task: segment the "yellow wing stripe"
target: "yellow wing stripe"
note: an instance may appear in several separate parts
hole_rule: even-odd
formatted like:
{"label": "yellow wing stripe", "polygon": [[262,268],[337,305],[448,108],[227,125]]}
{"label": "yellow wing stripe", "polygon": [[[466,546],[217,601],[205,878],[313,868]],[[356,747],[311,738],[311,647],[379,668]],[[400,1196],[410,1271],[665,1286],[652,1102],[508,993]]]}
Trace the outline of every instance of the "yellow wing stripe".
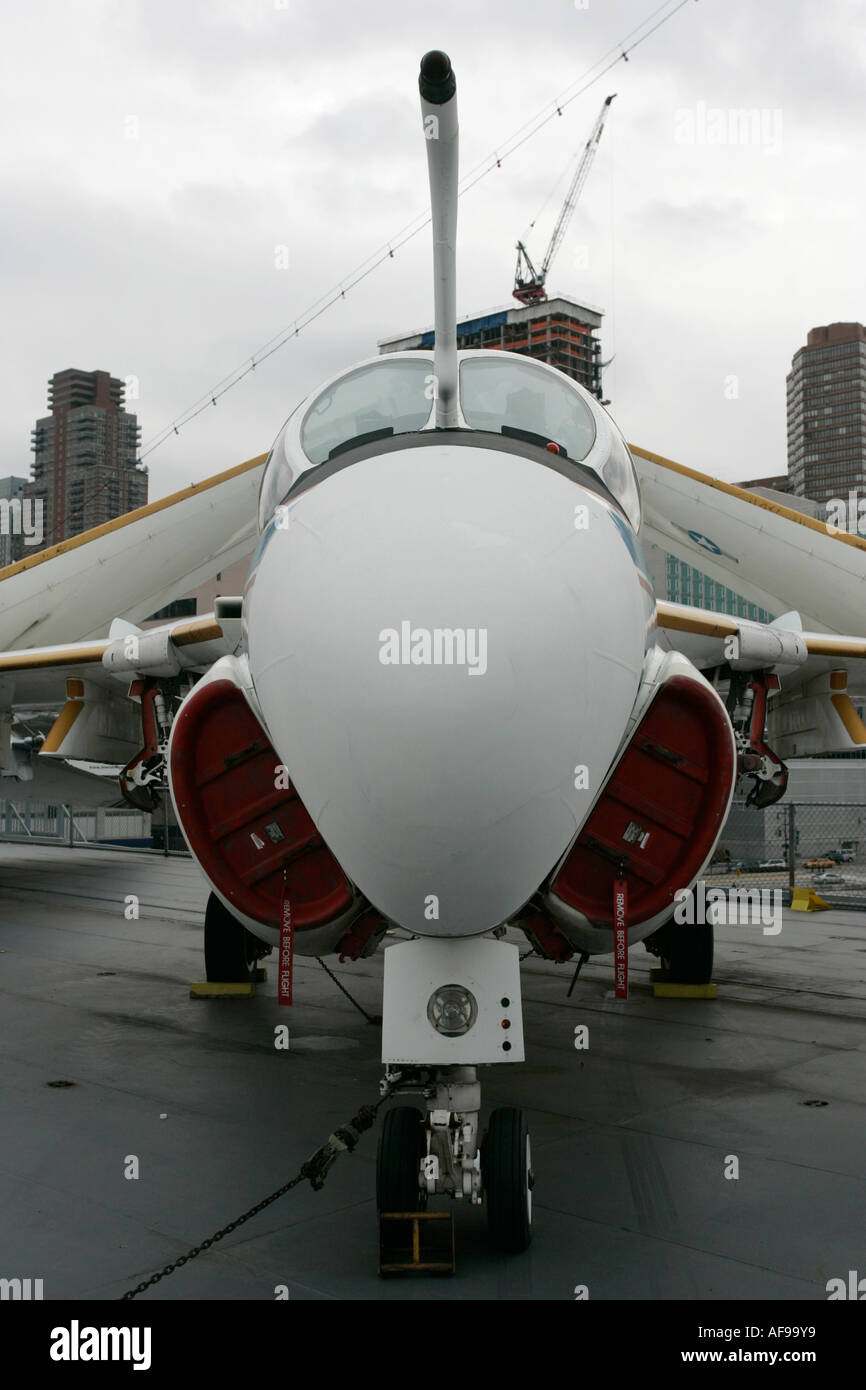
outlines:
{"label": "yellow wing stripe", "polygon": [[692,479],[723,493],[775,514],[823,535],[862,550],[866,550],[866,539],[846,531],[829,530],[826,523],[752,493],[733,484],[727,483],[634,445],[629,445],[631,452],[673,472]]}
{"label": "yellow wing stripe", "polygon": [[809,654],[858,658],[866,657],[866,641],[858,639],[810,636],[806,639],[807,647]]}
{"label": "yellow wing stripe", "polygon": [[172,643],[177,646],[193,645],[198,643],[219,640],[224,636],[221,625],[214,618],[203,618],[180,625],[172,630],[170,635]]}
{"label": "yellow wing stripe", "polygon": [[0,655],[0,671],[26,671],[100,662],[108,644],[103,642],[75,648],[52,648],[42,652],[36,651],[25,651],[9,653]]}
{"label": "yellow wing stripe", "polygon": [[[660,600],[657,604],[657,621],[659,626],[667,630],[678,631],[719,638],[736,634],[739,626],[736,620],[726,615],[700,610],[681,609],[676,605]],[[866,658],[866,641],[857,638],[811,635],[805,638],[807,650],[810,655],[846,657],[857,659]]]}
{"label": "yellow wing stripe", "polygon": [[696,611],[692,612],[680,610],[677,606],[660,600],[657,604],[657,617],[658,625],[666,629],[722,638],[736,634],[738,630],[738,622],[726,615]]}
{"label": "yellow wing stripe", "polygon": [[[0,671],[27,671],[101,662],[109,642],[100,642],[79,646],[49,648],[43,651],[23,651],[0,654]],[[189,646],[201,643],[220,640],[224,635],[221,625],[210,616],[180,624],[170,631],[171,642],[177,646]]]}

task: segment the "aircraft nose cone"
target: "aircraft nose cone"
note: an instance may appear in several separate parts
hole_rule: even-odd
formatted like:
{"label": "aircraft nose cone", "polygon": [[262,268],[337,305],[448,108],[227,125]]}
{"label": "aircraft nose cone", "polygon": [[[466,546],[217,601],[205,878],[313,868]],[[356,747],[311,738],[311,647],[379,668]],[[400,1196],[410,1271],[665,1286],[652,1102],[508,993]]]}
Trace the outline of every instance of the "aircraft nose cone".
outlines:
{"label": "aircraft nose cone", "polygon": [[652,602],[626,526],[607,504],[556,471],[524,457],[485,448],[431,444],[360,461],[328,477],[299,497],[267,539],[247,597],[248,646],[254,685],[274,744],[324,840],[355,883],[386,916],[421,935],[458,935],[489,930],[520,908],[556,863],[585,818],[624,734],[638,689]]}

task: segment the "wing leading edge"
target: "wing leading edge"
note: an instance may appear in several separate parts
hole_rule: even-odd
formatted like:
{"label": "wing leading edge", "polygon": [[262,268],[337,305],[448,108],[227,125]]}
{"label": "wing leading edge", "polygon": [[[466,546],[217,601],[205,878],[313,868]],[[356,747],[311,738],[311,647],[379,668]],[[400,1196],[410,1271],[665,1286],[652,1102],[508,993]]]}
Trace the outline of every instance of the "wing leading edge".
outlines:
{"label": "wing leading edge", "polygon": [[262,455],[0,570],[0,649],[25,649],[53,644],[99,640],[118,616],[136,624],[221,570],[252,552],[255,542],[256,498],[265,459]]}

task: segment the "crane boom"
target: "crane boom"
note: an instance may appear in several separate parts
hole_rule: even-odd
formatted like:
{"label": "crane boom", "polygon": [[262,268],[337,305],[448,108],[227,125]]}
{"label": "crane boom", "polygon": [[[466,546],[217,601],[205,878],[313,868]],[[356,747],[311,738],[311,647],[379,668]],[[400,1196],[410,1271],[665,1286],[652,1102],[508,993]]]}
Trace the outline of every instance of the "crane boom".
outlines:
{"label": "crane boom", "polygon": [[540,271],[536,270],[523,241],[517,243],[517,263],[515,276],[514,297],[525,304],[546,299],[545,283],[548,270],[560,246],[587,177],[600,140],[609,107],[616,94],[611,94],[605,100],[584,149],[552,233]]}

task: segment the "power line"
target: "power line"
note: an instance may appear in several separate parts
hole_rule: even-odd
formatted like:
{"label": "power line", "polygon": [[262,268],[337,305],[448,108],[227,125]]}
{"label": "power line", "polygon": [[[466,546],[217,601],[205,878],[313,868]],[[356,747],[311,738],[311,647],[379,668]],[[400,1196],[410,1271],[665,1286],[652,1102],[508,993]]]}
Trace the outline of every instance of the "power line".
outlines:
{"label": "power line", "polygon": [[[590,73],[613,52],[621,54],[623,45],[635,34],[649,23],[654,17],[671,4],[673,0],[662,0],[661,4],[648,16],[630,31],[619,44],[614,45],[590,68],[575,81],[580,81]],[[582,152],[580,148],[576,153],[571,156],[568,163],[559,175],[537,211],[526,227],[525,234],[534,227],[556,191],[565,180],[566,173]],[[637,42],[631,47],[638,47]]]}
{"label": "power line", "polygon": [[[628,55],[687,4],[691,0],[679,0],[674,9],[627,49],[623,48],[621,52],[598,73],[571,95],[555,100],[553,109],[534,124],[527,122],[532,127],[518,138],[512,137],[505,147],[502,155],[491,155],[494,162],[486,165],[471,181],[462,186],[460,190],[461,195],[469,189],[495,167],[499,167],[501,160],[516,152],[555,117],[561,115],[564,109],[598,82],[601,78],[621,61],[628,61]],[[526,125],[521,130],[526,130]]]}
{"label": "power line", "polygon": [[[198,416],[217,404],[219,399],[328,310],[429,225],[431,214],[427,211],[418,215],[315,301],[290,324],[282,329],[147,443],[137,460],[139,464],[149,455]],[[567,88],[514,132],[503,145],[480,161],[460,182],[458,197],[461,197],[518,150],[619,63],[630,60],[628,56],[692,0],[677,0],[672,9],[630,44],[628,40],[649,24],[672,0],[665,1],[570,84]],[[594,71],[611,54],[616,55],[598,71]]]}

